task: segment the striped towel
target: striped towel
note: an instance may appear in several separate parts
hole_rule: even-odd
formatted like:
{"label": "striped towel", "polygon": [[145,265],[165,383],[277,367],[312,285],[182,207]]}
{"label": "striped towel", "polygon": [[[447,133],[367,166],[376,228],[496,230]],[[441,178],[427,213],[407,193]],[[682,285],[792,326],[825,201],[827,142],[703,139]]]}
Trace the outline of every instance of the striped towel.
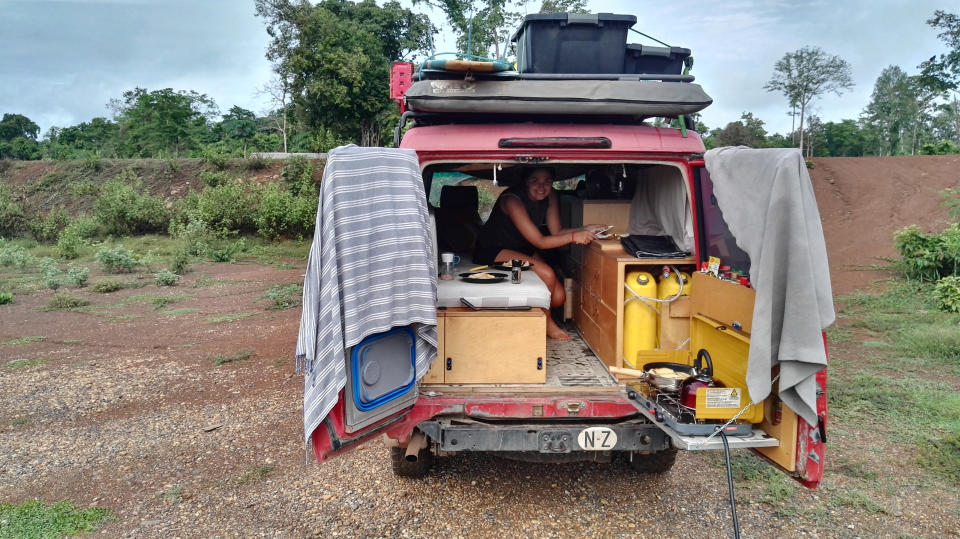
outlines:
{"label": "striped towel", "polygon": [[346,383],[344,351],[366,337],[396,327],[413,325],[416,333],[416,372],[418,379],[425,374],[436,355],[436,309],[437,283],[436,260],[430,237],[428,208],[416,153],[411,150],[359,147],[350,145],[337,148],[329,153],[323,175],[315,231],[304,281],[302,315],[296,350],[297,365],[305,376],[304,407],[304,429],[307,442],[333,407]]}

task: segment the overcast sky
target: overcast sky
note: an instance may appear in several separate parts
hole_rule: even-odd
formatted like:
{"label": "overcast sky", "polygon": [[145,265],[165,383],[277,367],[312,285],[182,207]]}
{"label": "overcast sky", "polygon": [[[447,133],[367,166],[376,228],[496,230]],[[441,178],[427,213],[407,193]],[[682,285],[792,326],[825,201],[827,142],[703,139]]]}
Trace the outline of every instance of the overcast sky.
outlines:
{"label": "overcast sky", "polygon": [[[22,113],[37,122],[44,134],[49,127],[74,125],[97,116],[111,117],[106,103],[132,88],[192,90],[211,96],[225,113],[234,104],[263,114],[268,104],[255,93],[270,78],[270,67],[263,54],[269,40],[262,21],[254,16],[252,0],[0,0],[0,113]],[[855,88],[841,97],[828,96],[815,103],[815,111],[825,122],[857,117],[868,101],[877,76],[887,66],[896,64],[912,75],[921,61],[946,50],[926,21],[936,8],[960,13],[960,0],[836,0],[832,1],[730,0],[722,2],[686,1],[591,0],[593,11],[633,14],[639,18],[635,28],[672,45],[691,48],[696,61],[693,74],[715,101],[702,115],[708,127],[721,127],[748,110],[766,122],[768,131],[786,133],[791,127],[785,98],[761,89],[771,76],[774,63],[785,53],[811,44],[843,57],[852,65]],[[641,37],[631,33],[631,42],[645,42]],[[433,15],[434,24],[442,23],[441,15]]]}

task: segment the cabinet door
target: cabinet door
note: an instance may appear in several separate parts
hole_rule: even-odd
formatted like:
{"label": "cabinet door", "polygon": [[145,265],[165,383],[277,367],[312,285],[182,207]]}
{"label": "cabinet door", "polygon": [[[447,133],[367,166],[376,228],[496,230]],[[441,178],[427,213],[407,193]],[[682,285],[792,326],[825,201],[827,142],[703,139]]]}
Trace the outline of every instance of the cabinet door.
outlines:
{"label": "cabinet door", "polygon": [[444,367],[449,358],[449,368],[444,371],[444,383],[449,384],[501,383],[546,383],[546,319],[542,312],[525,316],[446,316]]}

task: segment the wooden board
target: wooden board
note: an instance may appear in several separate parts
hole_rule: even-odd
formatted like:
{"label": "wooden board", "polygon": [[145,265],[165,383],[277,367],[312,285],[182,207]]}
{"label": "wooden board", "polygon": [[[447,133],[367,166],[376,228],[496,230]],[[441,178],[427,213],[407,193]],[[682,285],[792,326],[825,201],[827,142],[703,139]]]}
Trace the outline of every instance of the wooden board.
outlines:
{"label": "wooden board", "polygon": [[659,336],[660,348],[666,350],[674,350],[690,337],[690,327],[691,301],[689,296],[681,296],[673,302],[662,304],[660,322]]}
{"label": "wooden board", "polygon": [[444,384],[518,383],[546,383],[546,319],[543,311],[535,309],[530,311],[504,312],[487,311],[446,313],[444,336],[445,364],[449,358],[450,367],[444,371]]}
{"label": "wooden board", "polygon": [[631,201],[616,199],[614,200],[584,200],[582,207],[582,217],[580,225],[597,224],[614,225],[608,233],[613,233],[626,234],[629,224]]}
{"label": "wooden board", "polygon": [[777,397],[772,396],[765,400],[764,413],[764,419],[760,426],[768,434],[778,439],[780,443],[779,447],[760,448],[756,450],[791,473],[796,470],[798,425],[798,417],[788,406],[781,404],[781,422],[773,424]]}
{"label": "wooden board", "polygon": [[[746,387],[746,377],[750,337],[719,322],[696,314],[691,320],[690,359],[694,359],[701,348],[707,350],[711,357],[714,369],[713,378],[727,388],[740,388],[742,392],[741,407],[750,402],[751,398]],[[756,424],[763,420],[763,404],[754,404],[739,418],[744,421]]]}
{"label": "wooden board", "polygon": [[692,276],[692,284],[691,295],[693,303],[693,311],[732,327],[739,327],[742,332],[749,334],[751,330],[755,295],[755,291],[739,284],[721,280],[709,275],[696,272]]}

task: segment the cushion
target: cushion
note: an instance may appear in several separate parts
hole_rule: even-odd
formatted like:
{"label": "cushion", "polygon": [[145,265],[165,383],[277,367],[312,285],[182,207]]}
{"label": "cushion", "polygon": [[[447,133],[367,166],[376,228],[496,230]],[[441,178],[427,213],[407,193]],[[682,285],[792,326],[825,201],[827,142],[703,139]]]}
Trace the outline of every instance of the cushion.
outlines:
{"label": "cushion", "polygon": [[[468,283],[456,278],[452,280],[438,280],[438,306],[447,307],[463,307],[460,301],[461,296],[477,307],[489,307],[526,306],[544,308],[550,308],[551,292],[533,270],[523,271],[521,283],[514,284],[508,279],[502,282],[489,284]],[[465,273],[474,265],[467,256],[463,256],[456,268],[455,274]]]}

